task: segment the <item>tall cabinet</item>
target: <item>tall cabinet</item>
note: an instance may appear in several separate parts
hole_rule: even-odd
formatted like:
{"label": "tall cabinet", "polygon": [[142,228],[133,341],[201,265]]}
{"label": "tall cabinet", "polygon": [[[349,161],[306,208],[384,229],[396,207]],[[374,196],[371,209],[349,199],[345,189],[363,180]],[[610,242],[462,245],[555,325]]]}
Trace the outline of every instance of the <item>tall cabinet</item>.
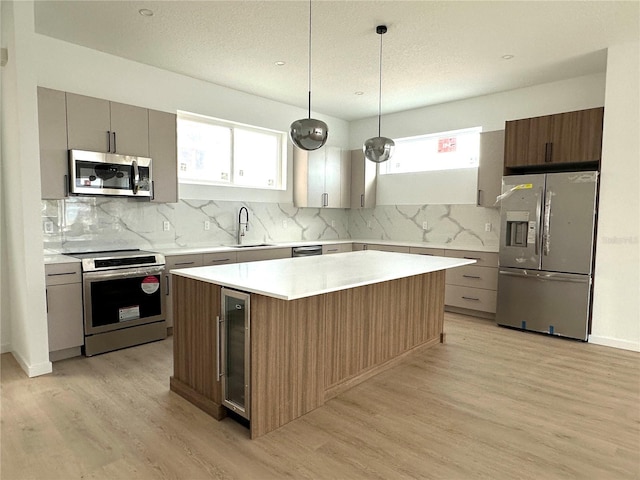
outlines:
{"label": "tall cabinet", "polygon": [[294,146],[293,164],[294,172],[294,206],[299,207],[338,208],[349,208],[351,200],[350,193],[351,157],[349,151],[334,147],[325,146],[317,150],[311,151],[304,151]]}

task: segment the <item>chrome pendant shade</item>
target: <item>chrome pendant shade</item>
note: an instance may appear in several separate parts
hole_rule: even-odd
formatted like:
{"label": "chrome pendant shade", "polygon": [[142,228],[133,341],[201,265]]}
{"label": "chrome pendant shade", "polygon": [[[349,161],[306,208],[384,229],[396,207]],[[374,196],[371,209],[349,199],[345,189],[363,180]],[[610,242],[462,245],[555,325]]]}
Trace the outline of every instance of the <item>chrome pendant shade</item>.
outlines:
{"label": "chrome pendant shade", "polygon": [[379,91],[378,126],[378,136],[367,139],[364,143],[363,150],[365,157],[369,160],[376,163],[381,163],[387,161],[393,154],[395,144],[393,140],[389,138],[380,136],[381,126],[381,102],[382,80],[382,37],[387,31],[387,27],[384,25],[380,25],[376,27],[376,33],[380,35],[380,53],[379,70],[380,74]]}
{"label": "chrome pendant shade", "polygon": [[293,144],[301,149],[309,151],[315,150],[321,147],[325,144],[328,137],[328,128],[325,122],[316,119],[308,118],[293,121],[290,128],[290,137]]}
{"label": "chrome pendant shade", "polygon": [[320,120],[311,118],[311,28],[312,24],[311,19],[311,0],[309,2],[309,50],[308,83],[309,87],[308,94],[308,118],[296,120],[291,124],[289,134],[292,143],[297,147],[303,150],[310,151],[319,149],[326,143],[328,136],[328,127],[326,123]]}

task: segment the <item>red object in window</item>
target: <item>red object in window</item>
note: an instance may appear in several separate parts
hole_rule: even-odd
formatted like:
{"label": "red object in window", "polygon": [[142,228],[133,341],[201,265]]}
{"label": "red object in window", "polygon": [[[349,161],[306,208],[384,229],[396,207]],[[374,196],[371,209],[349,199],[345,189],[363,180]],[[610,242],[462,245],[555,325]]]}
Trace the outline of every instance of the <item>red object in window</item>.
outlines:
{"label": "red object in window", "polygon": [[451,137],[449,138],[442,138],[438,139],[438,153],[456,152],[456,137]]}

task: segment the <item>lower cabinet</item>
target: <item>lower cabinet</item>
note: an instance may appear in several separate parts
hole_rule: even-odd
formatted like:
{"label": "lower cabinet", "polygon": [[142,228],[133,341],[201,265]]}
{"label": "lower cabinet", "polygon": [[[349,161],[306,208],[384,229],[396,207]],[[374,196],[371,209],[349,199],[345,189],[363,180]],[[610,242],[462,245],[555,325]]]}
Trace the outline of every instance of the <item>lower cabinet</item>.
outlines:
{"label": "lower cabinet", "polygon": [[498,254],[496,253],[455,250],[445,250],[445,256],[450,257],[472,259],[476,260],[475,264],[447,270],[445,292],[445,306],[452,310],[459,309],[476,311],[488,314],[495,314],[496,310],[498,267]]}
{"label": "lower cabinet", "polygon": [[286,247],[284,248],[251,249],[244,249],[238,252],[237,253],[237,263],[248,262],[276,259],[287,258],[291,257],[291,247]]}
{"label": "lower cabinet", "polygon": [[49,346],[49,356],[51,362],[80,355],[84,340],[81,266],[79,262],[70,263],[52,264],[45,265],[46,283],[46,298]]}
{"label": "lower cabinet", "polygon": [[173,321],[174,317],[173,312],[173,292],[172,277],[170,273],[171,269],[177,269],[203,266],[203,254],[188,254],[186,255],[179,255],[165,256],[165,271],[164,275],[165,279],[165,311],[167,328],[173,328]]}
{"label": "lower cabinet", "polygon": [[393,245],[380,244],[368,243],[364,244],[360,243],[353,243],[353,251],[364,250],[372,250],[393,252],[402,253],[410,253],[410,247],[401,246]]}
{"label": "lower cabinet", "polygon": [[348,252],[352,251],[352,243],[343,243],[341,244],[331,244],[322,246],[322,255],[339,253]]}

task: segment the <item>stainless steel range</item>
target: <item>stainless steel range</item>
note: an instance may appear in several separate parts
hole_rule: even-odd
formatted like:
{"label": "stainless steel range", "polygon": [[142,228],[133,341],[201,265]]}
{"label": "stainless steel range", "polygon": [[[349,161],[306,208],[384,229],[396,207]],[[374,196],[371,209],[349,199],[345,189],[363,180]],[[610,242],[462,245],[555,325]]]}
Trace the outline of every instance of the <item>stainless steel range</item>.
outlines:
{"label": "stainless steel range", "polygon": [[121,250],[68,254],[82,260],[85,347],[84,354],[90,356],[166,338],[167,332],[165,317],[165,290],[162,277],[165,266],[164,256],[156,253],[137,250]]}

